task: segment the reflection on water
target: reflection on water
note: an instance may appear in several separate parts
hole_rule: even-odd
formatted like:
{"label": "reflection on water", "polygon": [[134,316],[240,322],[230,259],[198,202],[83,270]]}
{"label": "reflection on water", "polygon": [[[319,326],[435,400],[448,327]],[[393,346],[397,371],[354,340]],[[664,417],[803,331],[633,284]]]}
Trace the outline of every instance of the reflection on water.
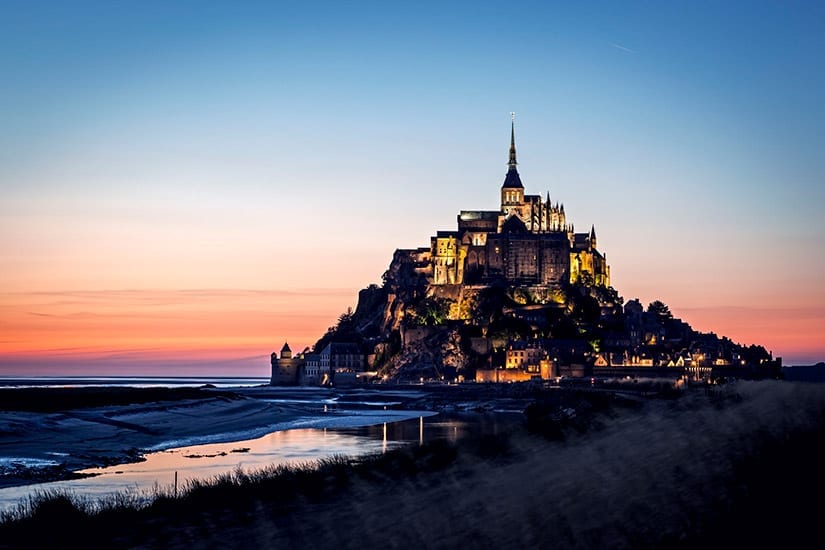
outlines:
{"label": "reflection on water", "polygon": [[0,509],[8,509],[24,498],[38,491],[66,489],[79,495],[97,498],[123,491],[151,491],[155,485],[172,489],[177,478],[178,486],[184,486],[190,479],[207,479],[239,468],[249,471],[272,465],[301,464],[337,454],[353,456],[382,452],[407,444],[420,444],[437,439],[447,439],[453,442],[471,433],[499,431],[496,419],[475,415],[465,417],[436,415],[355,428],[335,429],[296,429],[273,432],[259,438],[226,443],[187,446],[146,454],[144,462],[83,470],[82,472],[98,474],[90,478],[0,489]]}
{"label": "reflection on water", "polygon": [[339,430],[323,429],[296,429],[271,433],[256,439],[227,443],[188,446],[147,454],[145,462],[84,470],[80,473],[100,474],[94,480],[106,482],[115,477],[128,477],[131,482],[148,483],[150,487],[155,482],[168,483],[178,471],[180,483],[195,478],[204,479],[239,468],[249,470],[277,464],[299,464],[335,454],[357,455],[386,450],[387,440],[376,440],[370,437],[346,434]]}

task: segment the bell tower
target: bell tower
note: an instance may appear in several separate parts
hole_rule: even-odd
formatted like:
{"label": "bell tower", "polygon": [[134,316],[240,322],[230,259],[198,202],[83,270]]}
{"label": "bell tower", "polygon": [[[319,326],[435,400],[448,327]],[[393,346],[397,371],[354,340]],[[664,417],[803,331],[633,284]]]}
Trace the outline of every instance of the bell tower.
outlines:
{"label": "bell tower", "polygon": [[515,212],[521,216],[524,203],[524,187],[520,179],[517,169],[516,151],[514,133],[514,121],[515,113],[511,113],[511,140],[509,152],[508,171],[501,189],[501,210],[503,215],[508,216],[511,212]]}

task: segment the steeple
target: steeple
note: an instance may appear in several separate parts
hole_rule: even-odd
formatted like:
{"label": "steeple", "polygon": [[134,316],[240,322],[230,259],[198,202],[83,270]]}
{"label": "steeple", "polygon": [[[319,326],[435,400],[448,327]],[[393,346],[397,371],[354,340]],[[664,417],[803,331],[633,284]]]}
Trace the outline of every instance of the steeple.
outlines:
{"label": "steeple", "polygon": [[509,152],[508,171],[504,182],[501,188],[518,188],[523,189],[523,185],[520,179],[516,166],[517,166],[515,141],[514,134],[514,121],[515,113],[511,113],[512,118],[511,125],[511,142]]}
{"label": "steeple", "polygon": [[516,156],[516,151],[514,133],[514,119],[515,113],[511,113],[512,118],[511,123],[511,142],[509,152],[509,160],[508,164],[509,166],[509,170],[515,170],[517,165]]}

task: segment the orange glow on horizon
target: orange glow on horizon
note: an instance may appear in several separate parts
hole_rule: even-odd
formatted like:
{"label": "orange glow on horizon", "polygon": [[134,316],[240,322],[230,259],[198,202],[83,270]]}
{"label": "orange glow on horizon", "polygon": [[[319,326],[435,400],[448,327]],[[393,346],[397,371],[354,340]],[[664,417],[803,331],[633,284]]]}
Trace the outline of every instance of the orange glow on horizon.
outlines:
{"label": "orange glow on horizon", "polygon": [[[4,331],[0,346],[0,375],[24,375],[110,373],[133,375],[143,373],[269,376],[269,355],[287,341],[297,353],[315,342],[357,298],[357,292],[341,289],[312,289],[292,291],[208,290],[145,290],[11,293],[0,294],[0,325]],[[817,335],[825,334],[825,312],[812,308],[683,307],[673,303],[672,312],[698,330],[728,337],[737,343],[762,345],[777,357],[783,357],[784,364],[812,364],[825,357],[825,345]]]}
{"label": "orange glow on horizon", "polygon": [[336,289],[292,291],[206,290],[191,291],[143,290],[91,292],[17,293],[0,295],[0,317],[4,335],[0,343],[0,374],[29,374],[45,365],[80,365],[86,363],[128,364],[135,368],[140,364],[149,362],[226,363],[238,364],[245,372],[269,375],[269,353],[279,350],[285,339],[297,352],[312,345],[347,307],[353,307],[356,296],[353,292]]}
{"label": "orange glow on horizon", "polygon": [[825,342],[822,337],[825,333],[825,312],[815,307],[781,308],[719,307],[692,308],[679,306],[672,308],[674,315],[689,323],[694,329],[703,332],[712,332],[721,337],[727,337],[737,343],[745,345],[762,345],[776,357],[783,357],[783,365],[802,364],[812,364],[825,359]]}

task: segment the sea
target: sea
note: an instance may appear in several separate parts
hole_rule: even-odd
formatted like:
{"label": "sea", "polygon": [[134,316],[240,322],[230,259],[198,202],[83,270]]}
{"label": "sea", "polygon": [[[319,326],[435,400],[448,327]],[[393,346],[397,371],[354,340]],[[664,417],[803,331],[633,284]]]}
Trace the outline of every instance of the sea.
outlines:
{"label": "sea", "polygon": [[153,387],[195,387],[210,385],[221,388],[258,386],[268,384],[270,378],[258,377],[161,377],[109,376],[97,377],[81,376],[45,377],[0,377],[0,387],[24,388],[33,387],[88,387],[127,386],[144,388]]}
{"label": "sea", "polygon": [[[127,493],[134,499],[147,501],[159,490],[170,492],[182,491],[191,480],[206,480],[238,470],[249,471],[280,465],[302,465],[335,455],[357,456],[384,452],[405,445],[420,445],[436,439],[455,441],[478,429],[477,415],[451,414],[396,409],[397,398],[410,390],[389,393],[365,390],[341,403],[325,394],[311,391],[301,392],[292,387],[280,397],[268,390],[265,399],[271,402],[288,404],[303,403],[319,411],[316,419],[304,417],[294,423],[285,422],[274,431],[258,428],[237,432],[228,438],[222,433],[216,442],[210,435],[178,442],[167,442],[146,450],[143,461],[78,471],[91,477],[0,488],[0,511],[9,511],[37,495],[56,491],[68,492],[81,499],[103,500]],[[12,388],[43,387],[194,387],[208,385],[220,388],[252,388],[269,383],[267,378],[165,377],[43,377],[39,378],[0,378],[0,387]],[[0,476],[4,467],[41,467],[59,463],[61,450],[55,449],[53,462],[45,464],[41,461],[26,462],[25,457],[0,457]],[[335,407],[335,419],[332,423],[322,414],[329,407]]]}

